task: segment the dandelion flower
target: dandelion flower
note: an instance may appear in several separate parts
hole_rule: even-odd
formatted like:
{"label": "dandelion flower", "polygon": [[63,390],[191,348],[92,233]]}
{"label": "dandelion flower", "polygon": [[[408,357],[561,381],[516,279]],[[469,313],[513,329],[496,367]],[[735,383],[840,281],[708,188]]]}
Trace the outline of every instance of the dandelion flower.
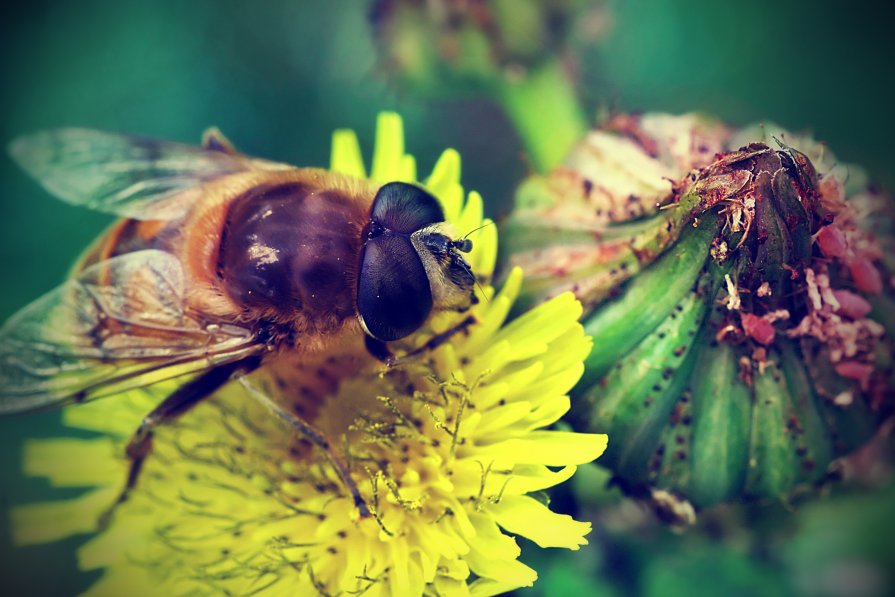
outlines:
{"label": "dandelion flower", "polygon": [[[479,302],[472,311],[477,322],[431,352],[387,371],[355,345],[330,355],[280,362],[253,375],[254,384],[314,424],[337,448],[373,515],[362,517],[323,453],[282,425],[239,384],[231,384],[171,426],[160,428],[137,490],[120,506],[107,529],[89,540],[79,551],[80,568],[104,572],[87,594],[239,594],[491,595],[534,583],[536,572],[517,560],[521,553],[514,536],[526,537],[542,547],[580,548],[591,525],[551,511],[537,493],[572,477],[578,465],[592,461],[606,448],[606,436],[546,429],[570,409],[568,393],[581,376],[591,342],[577,322],[582,307],[571,294],[563,294],[507,324],[505,318],[521,286],[521,271],[514,270],[498,293],[489,284],[496,253],[496,228],[487,226],[478,231],[469,262],[481,281]],[[76,499],[20,506],[13,513],[15,540],[21,544],[45,542],[92,531],[101,512],[116,498],[127,467],[122,448],[142,417],[165,393],[156,387],[66,410],[63,421],[70,427],[98,432],[98,437],[38,439],[25,446],[26,474],[47,478],[56,487],[89,489]],[[471,231],[484,224],[481,198],[474,192],[465,197],[459,181],[459,154],[448,149],[423,184],[442,201],[448,222],[456,231]],[[416,181],[415,160],[404,152],[401,120],[394,114],[380,116],[370,179],[377,181]],[[359,177],[367,177],[356,137],[349,130],[335,133],[331,169]],[[458,314],[444,314],[404,343],[405,350],[419,345],[457,322]]]}

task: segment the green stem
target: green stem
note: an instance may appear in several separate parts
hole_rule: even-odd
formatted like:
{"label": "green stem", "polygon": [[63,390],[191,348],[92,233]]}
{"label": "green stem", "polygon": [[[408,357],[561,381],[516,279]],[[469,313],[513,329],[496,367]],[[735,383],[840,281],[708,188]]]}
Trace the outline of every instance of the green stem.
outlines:
{"label": "green stem", "polygon": [[574,144],[582,137],[588,127],[588,122],[573,85],[559,61],[552,61],[529,72],[518,81],[506,81],[497,92],[505,110],[516,127],[529,154],[533,167],[540,172],[544,172],[560,163]]}

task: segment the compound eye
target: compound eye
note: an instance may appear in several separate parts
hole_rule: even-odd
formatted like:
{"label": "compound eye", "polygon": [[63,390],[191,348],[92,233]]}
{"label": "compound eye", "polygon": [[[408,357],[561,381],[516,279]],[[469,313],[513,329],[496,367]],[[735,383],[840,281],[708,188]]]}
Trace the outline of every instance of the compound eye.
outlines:
{"label": "compound eye", "polygon": [[357,304],[362,321],[369,334],[378,340],[389,341],[400,339],[417,330],[426,320],[432,309],[433,301],[429,280],[420,258],[408,238],[402,236],[384,235],[367,241],[362,252],[359,276]]}
{"label": "compound eye", "polygon": [[402,234],[411,234],[425,227],[438,222],[444,221],[444,214],[439,202],[435,197],[420,188],[410,184],[398,182],[393,182],[382,186],[375,197],[371,211],[371,219],[387,229]]}

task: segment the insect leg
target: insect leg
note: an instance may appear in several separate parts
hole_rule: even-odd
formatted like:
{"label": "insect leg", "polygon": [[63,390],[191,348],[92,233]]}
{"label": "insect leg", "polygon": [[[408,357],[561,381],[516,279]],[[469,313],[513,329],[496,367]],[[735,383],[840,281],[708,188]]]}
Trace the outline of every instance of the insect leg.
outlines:
{"label": "insect leg", "polygon": [[203,132],[202,139],[202,147],[207,150],[216,151],[232,155],[237,155],[238,153],[231,141],[225,137],[221,131],[216,127],[210,127]]}
{"label": "insect leg", "polygon": [[396,355],[392,352],[387,343],[368,335],[365,335],[365,348],[370,355],[389,366],[393,365],[397,359]]}
{"label": "insect leg", "polygon": [[128,442],[126,449],[126,454],[130,462],[130,466],[124,487],[117,499],[100,517],[99,525],[101,529],[107,526],[117,506],[125,502],[136,485],[145,460],[151,452],[154,429],[159,426],[173,421],[209,396],[233,378],[235,372],[247,372],[255,369],[261,362],[257,357],[218,366],[206,372],[177,389],[148,414],[143,419],[141,423]]}
{"label": "insect leg", "polygon": [[351,494],[355,505],[358,509],[361,517],[365,518],[371,515],[369,508],[360,493],[356,484],[351,477],[348,468],[332,451],[329,441],[317,430],[310,424],[292,412],[284,408],[251,383],[246,377],[239,377],[239,381],[253,397],[269,409],[279,418],[323,451],[327,459],[334,468],[342,481]]}
{"label": "insect leg", "polygon": [[434,336],[421,346],[399,357],[392,352],[386,343],[369,336],[365,336],[365,347],[370,354],[390,367],[400,365],[438,347],[448,341],[456,334],[461,332],[477,321],[473,315],[469,315],[458,324]]}

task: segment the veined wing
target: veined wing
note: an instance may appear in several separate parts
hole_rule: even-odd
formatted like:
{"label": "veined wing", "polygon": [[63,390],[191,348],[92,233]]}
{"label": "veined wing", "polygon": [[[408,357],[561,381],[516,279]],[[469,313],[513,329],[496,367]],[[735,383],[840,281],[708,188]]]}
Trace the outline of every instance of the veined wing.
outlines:
{"label": "veined wing", "polygon": [[185,306],[185,284],[181,263],[171,254],[156,250],[145,250],[118,256],[92,266],[15,314],[0,330],[0,414],[31,410],[101,397],[245,358],[265,349],[252,331],[233,325],[207,323]]}
{"label": "veined wing", "polygon": [[287,165],[252,159],[236,154],[182,144],[89,129],[63,128],[38,132],[18,138],[9,146],[10,153],[17,163],[51,193],[69,203],[124,217],[145,220],[172,220],[183,216],[202,191],[201,185],[220,177],[252,169],[278,170],[292,168]]}

